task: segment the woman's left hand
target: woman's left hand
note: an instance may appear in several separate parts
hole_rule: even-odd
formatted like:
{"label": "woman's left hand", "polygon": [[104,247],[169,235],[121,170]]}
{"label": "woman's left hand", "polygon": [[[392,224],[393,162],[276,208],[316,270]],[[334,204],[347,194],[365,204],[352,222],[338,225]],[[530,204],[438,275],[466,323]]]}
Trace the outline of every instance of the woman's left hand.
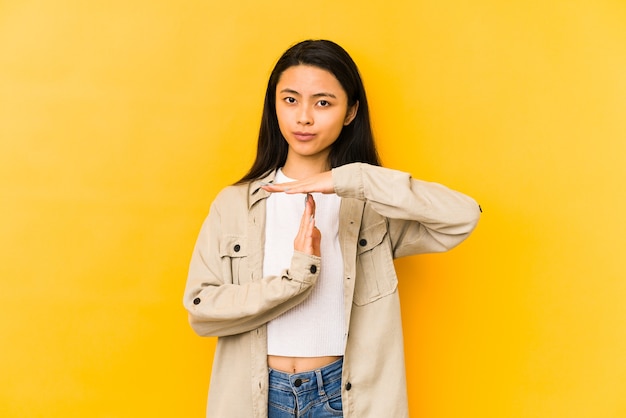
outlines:
{"label": "woman's left hand", "polygon": [[269,192],[284,192],[288,194],[305,193],[315,193],[313,192],[328,194],[335,193],[333,180],[331,171],[326,171],[304,179],[296,181],[284,183],[263,185],[262,188]]}

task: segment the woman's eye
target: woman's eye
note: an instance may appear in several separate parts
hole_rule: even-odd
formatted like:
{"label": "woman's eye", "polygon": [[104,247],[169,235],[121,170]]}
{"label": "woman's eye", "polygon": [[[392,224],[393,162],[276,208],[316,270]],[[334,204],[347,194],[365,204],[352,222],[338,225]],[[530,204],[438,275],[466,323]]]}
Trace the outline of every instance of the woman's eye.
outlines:
{"label": "woman's eye", "polygon": [[325,100],[322,100],[318,102],[319,105],[323,107],[326,107],[330,105],[330,103],[329,102]]}
{"label": "woman's eye", "polygon": [[295,98],[291,97],[287,97],[283,100],[286,102],[290,104],[292,104],[296,102]]}

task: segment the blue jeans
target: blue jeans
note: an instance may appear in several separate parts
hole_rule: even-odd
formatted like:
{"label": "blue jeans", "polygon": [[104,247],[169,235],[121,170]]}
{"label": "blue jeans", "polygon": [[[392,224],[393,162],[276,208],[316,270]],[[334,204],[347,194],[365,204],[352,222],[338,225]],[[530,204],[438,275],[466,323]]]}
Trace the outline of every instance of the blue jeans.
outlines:
{"label": "blue jeans", "polygon": [[268,418],[320,418],[343,417],[342,409],[341,392],[342,358],[320,369],[302,373],[290,374],[269,368],[269,389]]}

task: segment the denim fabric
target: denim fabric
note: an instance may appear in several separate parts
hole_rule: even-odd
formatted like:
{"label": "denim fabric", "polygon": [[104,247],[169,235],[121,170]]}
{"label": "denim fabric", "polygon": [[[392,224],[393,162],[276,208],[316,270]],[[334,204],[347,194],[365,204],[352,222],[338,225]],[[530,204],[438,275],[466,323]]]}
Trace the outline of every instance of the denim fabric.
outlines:
{"label": "denim fabric", "polygon": [[293,374],[284,373],[270,368],[269,373],[269,389],[268,418],[319,418],[342,417],[341,387],[342,359],[316,370]]}

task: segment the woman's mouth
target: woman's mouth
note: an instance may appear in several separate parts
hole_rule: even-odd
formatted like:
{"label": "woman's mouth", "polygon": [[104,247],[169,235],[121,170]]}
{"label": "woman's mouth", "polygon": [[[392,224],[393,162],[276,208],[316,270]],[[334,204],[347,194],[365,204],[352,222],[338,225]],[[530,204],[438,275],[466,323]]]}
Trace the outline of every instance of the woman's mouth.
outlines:
{"label": "woman's mouth", "polygon": [[310,140],[315,137],[315,134],[311,133],[303,132],[293,132],[293,135],[297,140],[302,141],[306,141]]}

